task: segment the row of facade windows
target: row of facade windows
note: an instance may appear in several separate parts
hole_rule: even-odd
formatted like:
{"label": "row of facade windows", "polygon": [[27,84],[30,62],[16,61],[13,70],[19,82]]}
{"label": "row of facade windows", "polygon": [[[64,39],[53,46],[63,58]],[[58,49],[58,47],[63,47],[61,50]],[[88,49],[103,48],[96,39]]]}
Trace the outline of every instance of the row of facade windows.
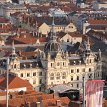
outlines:
{"label": "row of facade windows", "polygon": [[[39,84],[42,84],[42,79],[39,79]],[[36,80],[33,80],[33,84],[36,84]]]}
{"label": "row of facade windows", "polygon": [[[66,66],[66,62],[60,63],[61,62],[57,62],[56,66],[61,66],[65,67]],[[51,67],[55,67],[55,64],[53,63],[51,63]]]}
{"label": "row of facade windows", "polygon": [[[74,69],[71,69],[71,73],[74,73]],[[81,71],[78,69],[75,71],[78,73]],[[82,72],[85,72],[85,68],[84,69],[83,67]],[[93,71],[91,70],[93,69],[89,68],[89,72]]]}
{"label": "row of facade windows", "polygon": [[[25,74],[27,75],[27,77],[33,76],[37,76],[37,73],[35,72],[34,71],[32,75],[29,73]],[[21,72],[20,77],[24,77],[24,73],[22,73]],[[42,76],[43,75],[42,72],[39,72],[39,76]]]}
{"label": "row of facade windows", "polygon": [[[100,77],[100,73],[98,72],[96,73],[94,73],[94,79],[96,77]],[[92,74],[88,74],[88,79],[92,79],[93,77],[93,75]],[[78,76],[77,75],[76,80],[80,80],[80,77],[82,76]],[[71,81],[75,80],[74,79],[73,75],[72,77],[71,75]],[[83,80],[83,77],[82,78]]]}
{"label": "row of facade windows", "polygon": [[[55,77],[50,77],[50,80],[54,80]],[[60,76],[56,76],[56,79],[60,79]],[[62,79],[66,79],[66,76],[62,76]]]}

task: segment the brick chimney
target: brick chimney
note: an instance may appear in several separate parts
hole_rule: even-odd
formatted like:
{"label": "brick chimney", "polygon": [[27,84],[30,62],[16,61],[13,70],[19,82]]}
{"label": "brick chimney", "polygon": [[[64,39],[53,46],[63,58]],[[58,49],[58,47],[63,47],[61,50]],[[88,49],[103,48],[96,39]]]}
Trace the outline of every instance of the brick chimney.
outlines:
{"label": "brick chimney", "polygon": [[61,101],[59,100],[57,100],[56,103],[57,106],[60,107],[61,107]]}
{"label": "brick chimney", "polygon": [[40,102],[36,102],[36,107],[40,107]]}

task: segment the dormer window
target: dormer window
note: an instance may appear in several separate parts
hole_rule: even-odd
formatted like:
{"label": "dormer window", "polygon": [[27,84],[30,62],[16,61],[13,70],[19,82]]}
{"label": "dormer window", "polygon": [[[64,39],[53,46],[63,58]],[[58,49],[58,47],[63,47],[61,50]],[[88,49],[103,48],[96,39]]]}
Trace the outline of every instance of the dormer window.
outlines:
{"label": "dormer window", "polygon": [[32,68],[32,64],[30,64],[30,68]]}
{"label": "dormer window", "polygon": [[75,60],[74,62],[73,60],[74,66],[76,64]]}
{"label": "dormer window", "polygon": [[26,65],[24,63],[23,67],[26,68]]}
{"label": "dormer window", "polygon": [[81,61],[79,61],[79,64],[81,64]]}

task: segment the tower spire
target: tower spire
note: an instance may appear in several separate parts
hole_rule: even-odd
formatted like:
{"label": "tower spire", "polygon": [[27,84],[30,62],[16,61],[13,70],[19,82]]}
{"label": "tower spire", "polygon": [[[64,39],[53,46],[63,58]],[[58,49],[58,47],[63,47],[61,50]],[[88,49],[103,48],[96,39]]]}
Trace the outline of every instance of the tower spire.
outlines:
{"label": "tower spire", "polygon": [[51,35],[51,40],[56,40],[56,34],[55,29],[54,16],[54,12],[53,10],[53,15],[52,22]]}
{"label": "tower spire", "polygon": [[15,50],[14,41],[13,39],[12,46],[12,55],[15,55],[16,54]]}
{"label": "tower spire", "polygon": [[90,48],[89,37],[87,37],[87,41],[86,50],[90,50]]}

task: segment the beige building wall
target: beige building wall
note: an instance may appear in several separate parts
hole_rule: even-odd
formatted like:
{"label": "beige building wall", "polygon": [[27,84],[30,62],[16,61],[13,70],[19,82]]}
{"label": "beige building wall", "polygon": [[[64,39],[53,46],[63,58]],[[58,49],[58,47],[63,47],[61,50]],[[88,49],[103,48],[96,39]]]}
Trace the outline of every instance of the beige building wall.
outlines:
{"label": "beige building wall", "polygon": [[73,37],[68,34],[67,34],[61,38],[60,41],[69,42],[75,43],[80,42],[81,44],[82,41],[82,37],[74,37],[73,35]]}
{"label": "beige building wall", "polygon": [[[68,24],[70,25],[55,25],[54,28],[56,32],[62,32],[60,31],[69,32],[73,32],[77,31],[77,30],[76,26],[72,23]],[[51,29],[52,26],[50,25],[45,24],[47,23],[43,23],[39,28],[39,32],[43,34],[47,35],[47,33],[49,33]]]}
{"label": "beige building wall", "polygon": [[39,28],[39,32],[46,35],[50,32],[50,27],[45,23],[43,23]]}
{"label": "beige building wall", "polygon": [[[65,57],[62,57],[62,54],[58,52],[56,57],[55,60],[53,60],[50,58],[50,54],[48,54],[48,57],[44,56],[45,57],[41,57],[42,65],[44,65],[44,67],[42,68],[38,68],[40,67],[36,66],[32,68],[32,66],[33,65],[29,64],[30,67],[28,69],[25,65],[22,70],[22,68],[20,68],[20,61],[17,57],[15,60],[11,60],[10,65],[11,68],[10,71],[12,73],[23,79],[25,79],[29,81],[33,86],[35,90],[39,91],[41,90],[43,91],[52,87],[56,85],[63,84],[65,84],[72,87],[74,89],[81,89],[84,87],[82,86],[83,80],[83,76],[85,76],[85,79],[86,81],[90,79],[101,79],[102,77],[102,65],[101,61],[96,62],[95,59],[96,55],[91,52],[87,57],[84,57],[84,64],[79,58],[80,56],[76,54],[71,54],[69,57],[67,52]],[[2,73],[5,73],[7,71],[2,69],[1,68]],[[72,61],[73,59],[73,63],[71,65],[70,61]],[[78,61],[77,59],[78,57]]]}
{"label": "beige building wall", "polygon": [[102,75],[101,65],[100,64],[98,69],[98,63],[94,62],[94,60],[95,56],[93,55],[92,55],[90,56],[86,59],[86,64],[81,64],[81,63],[79,64],[69,65],[69,61],[67,57],[67,59],[60,59],[60,61],[58,57],[58,60],[56,57],[55,61],[50,61],[48,64],[47,78],[46,82],[47,86],[47,88],[50,88],[56,85],[61,84],[66,84],[70,86],[75,89],[82,89],[83,87],[82,85],[83,81],[83,77],[85,74],[85,79],[86,81],[90,79],[101,79]]}
{"label": "beige building wall", "polygon": [[65,28],[65,32],[76,32],[77,30],[76,26],[72,23],[68,24]]}

